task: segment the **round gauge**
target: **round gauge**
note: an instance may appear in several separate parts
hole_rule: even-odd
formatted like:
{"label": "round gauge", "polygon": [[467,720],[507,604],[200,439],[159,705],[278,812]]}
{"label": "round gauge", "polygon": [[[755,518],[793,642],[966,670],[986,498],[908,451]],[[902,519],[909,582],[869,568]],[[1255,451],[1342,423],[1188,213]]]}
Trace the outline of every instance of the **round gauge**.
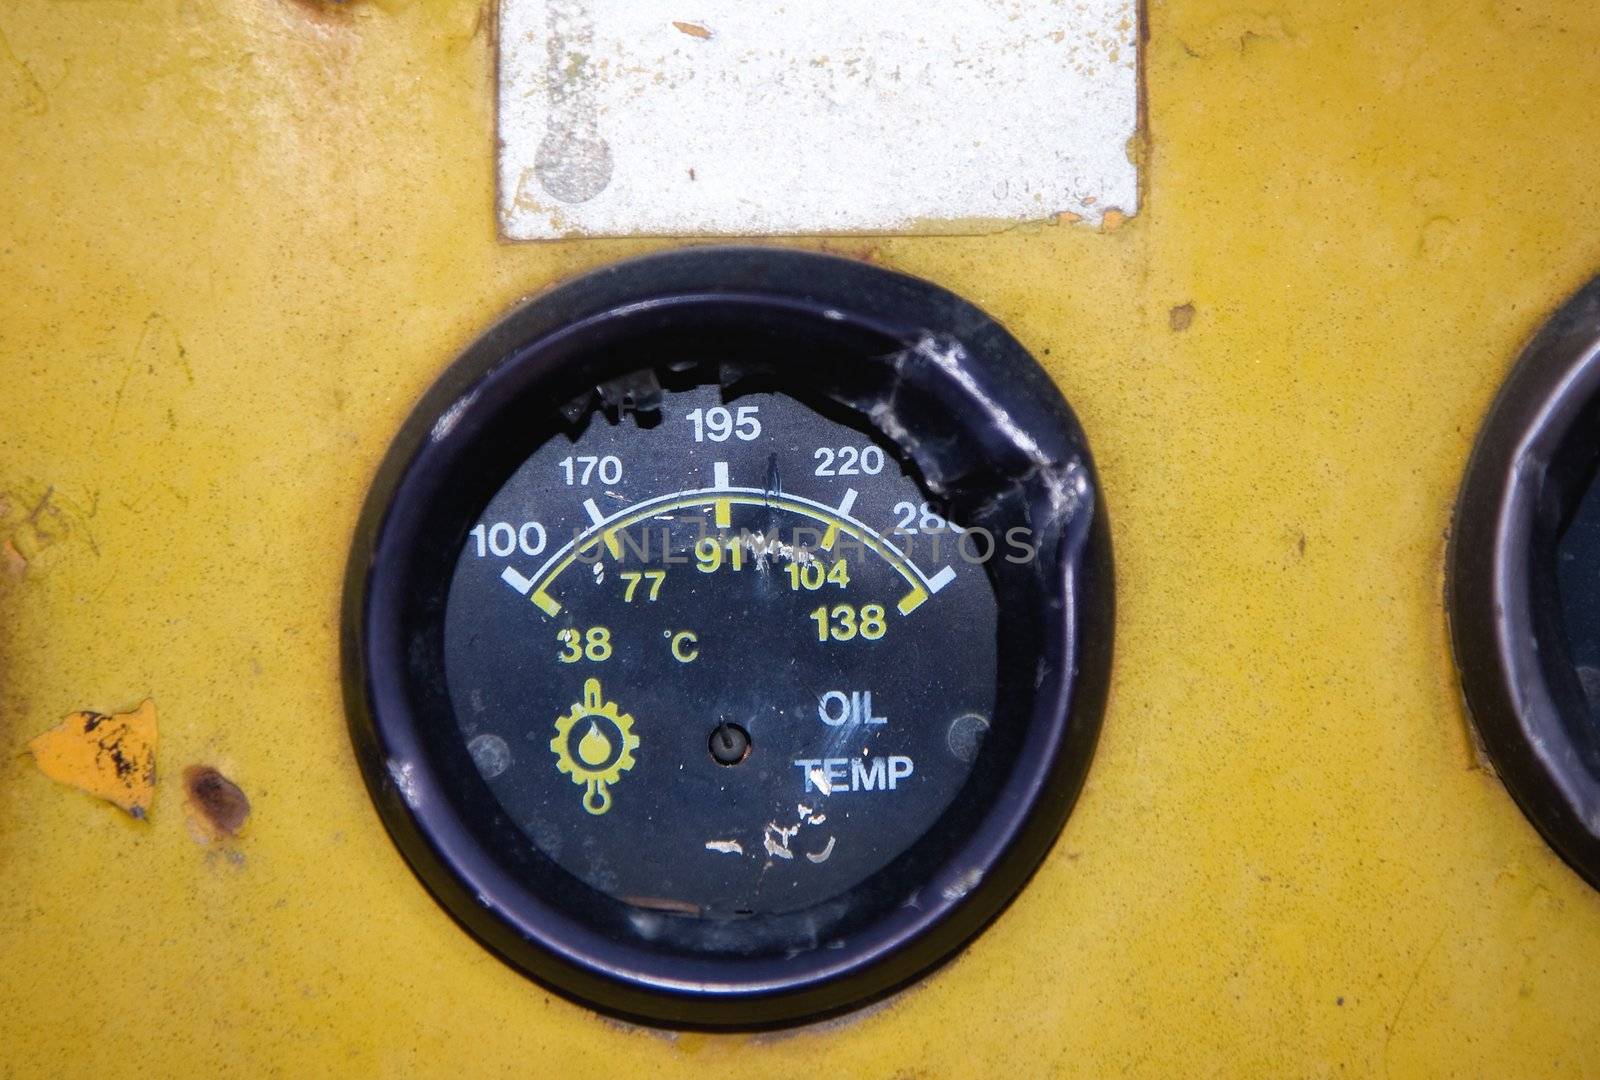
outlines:
{"label": "round gauge", "polygon": [[1449,607],[1455,653],[1473,723],[1501,778],[1528,818],[1563,857],[1592,884],[1600,885],[1600,283],[1597,278],[1565,305],[1528,346],[1493,405],[1470,461],[1456,510],[1450,548]]}
{"label": "round gauge", "polygon": [[687,1026],[757,1026],[827,1014],[895,988],[942,960],[978,931],[1026,881],[1064,822],[1092,756],[1110,663],[1110,550],[1097,480],[1081,430],[1049,378],[1011,336],[971,305],[930,284],[861,263],[792,251],[707,248],[640,259],[573,281],[520,307],[467,351],[419,404],[381,467],[353,549],[346,598],[346,683],[353,735],[369,787],[388,828],[422,880],[465,926],[513,964],[562,991],[615,1014]]}

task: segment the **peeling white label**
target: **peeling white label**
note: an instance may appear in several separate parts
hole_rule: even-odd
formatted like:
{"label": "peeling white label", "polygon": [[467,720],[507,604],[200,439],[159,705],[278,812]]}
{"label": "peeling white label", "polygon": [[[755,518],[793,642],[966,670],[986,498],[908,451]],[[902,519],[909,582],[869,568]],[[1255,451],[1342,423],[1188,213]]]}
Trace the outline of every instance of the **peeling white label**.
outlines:
{"label": "peeling white label", "polygon": [[842,233],[972,229],[1069,213],[1097,223],[1107,210],[1136,211],[1137,175],[1129,154],[1138,112],[1136,0],[878,0],[870,5],[789,0],[772,5],[724,0],[501,0],[498,103],[500,214],[503,233],[514,240],[570,236]]}

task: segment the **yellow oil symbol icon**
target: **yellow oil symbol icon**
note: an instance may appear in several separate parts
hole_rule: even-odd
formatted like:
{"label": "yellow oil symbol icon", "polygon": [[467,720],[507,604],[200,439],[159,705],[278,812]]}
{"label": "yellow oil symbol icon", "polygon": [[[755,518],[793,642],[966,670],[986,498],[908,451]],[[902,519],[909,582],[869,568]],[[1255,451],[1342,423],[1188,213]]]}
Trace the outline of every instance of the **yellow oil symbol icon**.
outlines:
{"label": "yellow oil symbol icon", "polygon": [[560,771],[569,775],[574,783],[586,787],[581,803],[590,814],[601,815],[610,809],[613,800],[608,789],[636,764],[632,753],[640,746],[640,740],[633,732],[631,715],[620,712],[615,702],[604,701],[599,679],[590,679],[585,682],[582,700],[555,721],[556,733],[549,743]]}

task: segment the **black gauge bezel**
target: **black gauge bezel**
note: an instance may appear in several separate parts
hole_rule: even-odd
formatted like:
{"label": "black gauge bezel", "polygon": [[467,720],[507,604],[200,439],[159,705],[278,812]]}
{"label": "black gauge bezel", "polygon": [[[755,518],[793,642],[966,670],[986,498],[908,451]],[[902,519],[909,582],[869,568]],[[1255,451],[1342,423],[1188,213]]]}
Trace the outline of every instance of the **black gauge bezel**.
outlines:
{"label": "black gauge bezel", "polygon": [[1600,738],[1571,657],[1559,612],[1556,546],[1600,460],[1600,278],[1588,283],[1552,317],[1523,352],[1492,406],[1469,461],[1455,511],[1447,562],[1447,601],[1454,652],[1468,709],[1483,745],[1516,803],[1547,841],[1591,885],[1600,886]]}
{"label": "black gauge bezel", "polygon": [[[548,986],[618,1016],[685,1027],[764,1027],[834,1013],[899,987],[951,955],[1001,910],[1041,862],[1072,808],[1092,757],[1107,693],[1113,620],[1110,541],[1098,481],[1082,430],[1054,384],[1021,345],[978,308],[925,281],[852,260],[782,249],[698,248],[630,260],[568,282],[519,306],[468,349],[423,397],[388,451],[363,509],[346,576],[342,649],[347,710],[357,757],[372,797],[391,836],[427,889],[481,942]],[[759,925],[643,911],[546,870],[543,856],[497,808],[448,721],[440,639],[450,563],[489,496],[554,428],[560,407],[594,408],[649,355],[651,364],[717,364],[724,385],[752,376],[856,412],[950,500],[1002,525],[1020,520],[1032,526],[1040,557],[1025,566],[990,568],[1009,635],[994,731],[966,788],[934,830],[886,867],[833,901]],[[809,933],[811,946],[772,953],[774,945]],[[739,357],[755,349],[765,358],[743,370]]]}

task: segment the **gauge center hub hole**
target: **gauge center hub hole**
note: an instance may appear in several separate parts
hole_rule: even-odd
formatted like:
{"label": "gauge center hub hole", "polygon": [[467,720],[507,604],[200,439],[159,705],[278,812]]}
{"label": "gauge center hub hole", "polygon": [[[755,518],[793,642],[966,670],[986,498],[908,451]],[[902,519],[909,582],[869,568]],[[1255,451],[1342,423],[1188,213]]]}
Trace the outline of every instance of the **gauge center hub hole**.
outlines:
{"label": "gauge center hub hole", "polygon": [[716,726],[711,732],[708,745],[712,757],[719,765],[728,766],[737,765],[747,758],[751,749],[751,740],[747,730],[736,724],[724,722]]}

